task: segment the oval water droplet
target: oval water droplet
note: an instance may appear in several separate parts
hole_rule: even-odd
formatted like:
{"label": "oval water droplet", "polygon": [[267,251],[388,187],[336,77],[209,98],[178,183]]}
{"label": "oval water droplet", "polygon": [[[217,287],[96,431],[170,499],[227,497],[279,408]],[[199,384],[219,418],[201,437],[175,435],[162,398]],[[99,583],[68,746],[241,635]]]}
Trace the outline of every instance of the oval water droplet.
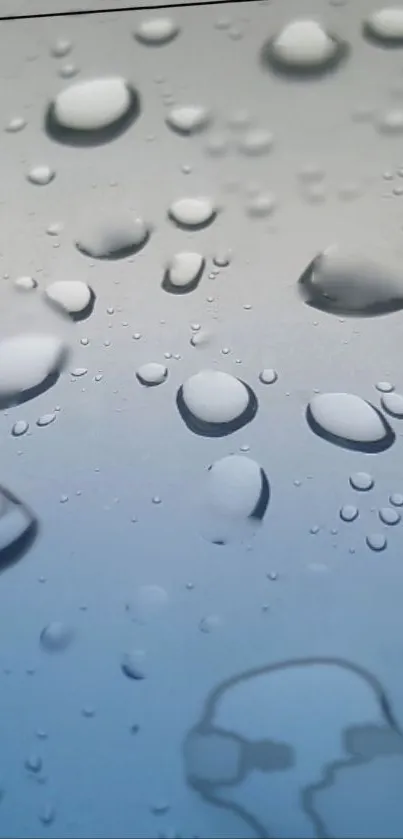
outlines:
{"label": "oval water droplet", "polygon": [[365,452],[378,452],[383,451],[391,446],[395,440],[395,434],[383,416],[369,403],[355,395],[347,393],[326,393],[315,396],[308,405],[306,415],[308,423],[312,431],[324,439],[342,447]]}
{"label": "oval water droplet", "polygon": [[121,669],[124,675],[133,680],[142,680],[146,677],[144,668],[145,662],[145,653],[139,650],[137,651],[127,652],[122,656],[121,665]]}
{"label": "oval water droplet", "polygon": [[60,311],[69,315],[72,320],[76,322],[86,319],[92,313],[95,303],[95,295],[91,288],[85,282],[78,280],[62,280],[51,283],[45,290],[45,297],[47,301]]}
{"label": "oval water droplet", "polygon": [[299,280],[298,288],[305,302],[312,307],[337,315],[373,316],[401,310],[403,306],[403,276],[374,259],[347,251],[336,246],[328,249],[314,259],[305,270]]}
{"label": "oval water droplet", "polygon": [[397,507],[403,507],[403,494],[399,493],[392,493],[389,498],[390,503]]}
{"label": "oval water droplet", "polygon": [[200,131],[208,126],[211,118],[209,110],[203,106],[197,105],[189,105],[187,106],[176,106],[167,114],[166,121],[169,127],[179,134],[190,135]]}
{"label": "oval water droplet", "polygon": [[366,538],[366,542],[369,548],[375,552],[381,552],[386,549],[387,545],[387,539],[383,534],[379,533],[370,533]]}
{"label": "oval water droplet", "polygon": [[269,130],[255,128],[245,133],[239,142],[238,147],[241,153],[250,156],[256,156],[264,154],[271,150],[273,146],[274,140],[273,134]]}
{"label": "oval water droplet", "polygon": [[238,379],[229,374],[213,370],[203,370],[189,378],[179,390],[177,396],[177,406],[184,421],[189,429],[199,435],[212,437],[228,435],[239,429],[251,421],[256,414],[258,407],[257,399],[251,388]]}
{"label": "oval water droplet", "polygon": [[142,365],[136,372],[136,376],[141,385],[150,387],[162,384],[168,378],[168,370],[164,365],[154,362],[150,362]]}
{"label": "oval water droplet", "polygon": [[173,19],[169,17],[159,17],[143,20],[134,34],[136,39],[142,43],[149,46],[162,46],[172,41],[179,33],[179,27]]}
{"label": "oval water droplet", "polygon": [[39,427],[45,427],[51,424],[55,421],[56,417],[56,413],[52,412],[54,413],[49,413],[43,415],[37,419],[36,424]]}
{"label": "oval water droplet", "polygon": [[394,391],[394,385],[389,382],[383,381],[378,381],[375,386],[378,391],[382,393],[389,393],[393,391]]}
{"label": "oval water droplet", "polygon": [[266,368],[259,374],[259,379],[262,384],[273,384],[277,381],[278,377],[277,373],[274,369]]}
{"label": "oval water droplet", "polygon": [[374,479],[369,473],[365,472],[355,472],[350,476],[349,481],[352,488],[356,490],[361,492],[365,492],[371,490],[374,486]]}
{"label": "oval water droplet", "polygon": [[380,9],[373,12],[365,19],[363,26],[364,35],[372,42],[377,43],[383,46],[401,46],[403,43],[403,8],[397,6]]}
{"label": "oval water droplet", "polygon": [[126,609],[134,622],[144,624],[155,618],[161,613],[168,603],[168,595],[165,589],[157,585],[145,585],[140,587],[131,601],[127,604]]}
{"label": "oval water droplet", "polygon": [[198,229],[206,226],[213,221],[217,213],[217,209],[211,199],[206,197],[199,197],[197,198],[185,198],[179,199],[172,204],[169,210],[169,217],[179,226],[185,228]]}
{"label": "oval water droplet", "polygon": [[197,288],[203,273],[205,262],[204,258],[201,254],[193,252],[181,252],[176,254],[169,263],[162,282],[162,288],[171,293],[178,294],[189,293]]}
{"label": "oval water droplet", "polygon": [[401,517],[397,510],[392,507],[384,507],[379,510],[379,517],[381,521],[385,524],[389,526],[394,526],[400,522]]}
{"label": "oval water droplet", "polygon": [[47,652],[53,653],[64,652],[72,643],[74,636],[72,629],[68,626],[61,622],[56,621],[48,624],[42,631],[40,635],[40,647]]}
{"label": "oval water droplet", "polygon": [[50,826],[54,821],[56,816],[56,812],[54,806],[50,804],[46,804],[42,809],[39,814],[39,819],[44,826]]}
{"label": "oval water droplet", "polygon": [[391,392],[393,393],[383,393],[381,400],[381,404],[384,410],[393,417],[403,419],[403,395],[397,393]]}
{"label": "oval water droplet", "polygon": [[8,123],[5,129],[8,133],[17,133],[26,127],[26,120],[22,117],[13,117]]}
{"label": "oval water droplet", "polygon": [[358,508],[352,505],[344,505],[340,511],[340,517],[343,521],[348,522],[352,522],[358,517],[359,513]]}
{"label": "oval water droplet", "polygon": [[12,428],[12,436],[17,437],[23,436],[28,430],[29,428],[29,423],[24,420],[19,420],[14,423],[14,424]]}
{"label": "oval water droplet", "polygon": [[65,38],[59,38],[51,48],[51,53],[54,57],[59,58],[65,57],[72,49],[72,45],[71,41]]}
{"label": "oval water droplet", "polygon": [[264,45],[262,59],[274,71],[290,75],[304,75],[309,76],[323,73],[337,67],[341,60],[346,58],[348,53],[347,44],[340,39],[328,33],[318,21],[309,19],[296,19],[285,26],[277,35]]}
{"label": "oval water droplet", "polygon": [[98,219],[82,222],[82,231],[76,242],[77,249],[85,255],[93,258],[111,260],[125,258],[139,251],[148,241],[150,234],[150,228],[143,219],[134,217],[129,214],[116,212],[108,214],[104,212]]}
{"label": "oval water droplet", "polygon": [[25,766],[26,770],[34,774],[38,774],[41,770],[43,765],[42,758],[38,755],[32,752],[25,761]]}
{"label": "oval water droplet", "polygon": [[45,129],[52,139],[65,144],[78,146],[97,145],[111,141],[128,129],[140,113],[140,101],[138,93],[123,77],[106,77],[77,82],[61,91],[49,106],[45,118]]}
{"label": "oval water droplet", "polygon": [[21,334],[0,341],[0,407],[10,404],[18,404],[33,398],[54,384],[64,366],[67,359],[67,350],[62,341],[53,335],[39,334]]}
{"label": "oval water droplet", "polygon": [[32,167],[28,173],[27,178],[33,185],[43,186],[47,185],[53,181],[55,177],[55,172],[48,166],[44,164],[40,164]]}
{"label": "oval water droplet", "polygon": [[65,79],[69,79],[75,76],[79,72],[77,66],[71,63],[66,63],[59,69],[59,73],[60,77]]}
{"label": "oval water droplet", "polygon": [[271,215],[276,208],[277,202],[276,196],[272,193],[268,192],[269,193],[259,193],[250,199],[246,206],[246,211],[249,216],[253,218],[265,218]]}
{"label": "oval water droplet", "polygon": [[86,375],[88,371],[87,368],[83,367],[76,367],[70,371],[73,378],[80,378]]}

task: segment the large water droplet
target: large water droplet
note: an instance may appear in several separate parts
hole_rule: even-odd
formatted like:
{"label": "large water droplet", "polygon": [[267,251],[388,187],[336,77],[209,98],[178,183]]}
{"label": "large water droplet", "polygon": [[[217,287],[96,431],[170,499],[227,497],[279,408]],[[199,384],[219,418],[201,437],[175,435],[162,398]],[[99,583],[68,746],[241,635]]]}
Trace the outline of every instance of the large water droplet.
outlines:
{"label": "large water droplet", "polygon": [[208,126],[210,119],[210,113],[208,109],[202,106],[188,105],[190,106],[178,106],[173,108],[168,114],[166,118],[167,124],[175,131],[180,134],[189,135],[197,132]]}
{"label": "large water droplet", "polygon": [[225,436],[239,429],[251,421],[256,414],[258,406],[257,398],[251,388],[238,379],[226,373],[212,370],[204,370],[190,377],[179,390],[177,396],[177,406],[182,417],[189,429],[195,433],[204,436],[214,437]]}
{"label": "large water droplet", "polygon": [[401,46],[403,43],[403,8],[396,6],[377,10],[371,13],[364,22],[363,27],[364,34],[370,41],[383,46]]}
{"label": "large water droplet", "polygon": [[134,34],[137,40],[146,45],[151,46],[162,46],[172,41],[179,33],[179,27],[173,19],[168,17],[160,17],[158,18],[152,18],[142,21]]}
{"label": "large water droplet", "polygon": [[306,416],[310,428],[319,436],[337,445],[350,449],[367,452],[380,452],[390,447],[395,440],[395,434],[383,416],[369,403],[355,395],[347,393],[326,393],[315,396],[309,403]]}
{"label": "large water droplet", "polygon": [[43,186],[48,185],[55,177],[55,172],[48,166],[44,164],[40,164],[42,165],[37,165],[31,168],[27,176],[28,180],[34,185]]}
{"label": "large water droplet", "polygon": [[46,114],[45,129],[52,139],[65,144],[82,146],[99,144],[108,142],[123,133],[136,119],[140,110],[140,103],[138,94],[123,77],[111,77],[88,80],[73,84],[61,91],[49,106]]}
{"label": "large water droplet", "polygon": [[309,76],[334,69],[347,55],[348,51],[347,44],[334,36],[327,33],[318,21],[307,19],[297,19],[288,24],[272,39],[264,45],[262,56],[263,62],[271,67],[275,71],[288,74]]}
{"label": "large water droplet", "polygon": [[392,269],[364,256],[353,254],[333,246],[315,258],[304,272],[299,281],[299,290],[305,302],[312,307],[338,315],[371,316],[397,311],[403,308],[403,275],[395,273]]}
{"label": "large water droplet", "polygon": [[206,197],[199,197],[197,198],[185,198],[179,199],[172,204],[169,210],[169,216],[177,225],[184,228],[199,229],[204,227],[211,223],[216,216],[217,210],[212,200]]}
{"label": "large water droplet", "polygon": [[396,393],[383,393],[381,400],[381,404],[384,410],[389,414],[394,417],[399,418],[403,418],[403,395]]}
{"label": "large water droplet", "polygon": [[52,653],[64,652],[72,643],[74,636],[73,630],[62,622],[56,621],[48,624],[42,631],[40,635],[40,644],[43,650]]}
{"label": "large water droplet", "polygon": [[147,242],[150,235],[150,228],[143,219],[134,217],[129,214],[115,213],[103,213],[98,219],[82,222],[82,231],[76,242],[76,247],[84,254],[93,258],[104,259],[120,259],[132,255],[140,250]]}
{"label": "large water droplet", "polygon": [[38,521],[32,511],[19,499],[5,487],[0,487],[0,570],[3,570],[23,557],[34,543],[39,529]]}
{"label": "large water droplet", "polygon": [[136,372],[136,376],[138,380],[142,385],[150,387],[159,385],[167,379],[168,371],[164,365],[154,362],[150,362],[142,365]]}
{"label": "large water droplet", "polygon": [[56,336],[43,334],[22,334],[3,340],[0,344],[0,407],[10,404],[19,404],[38,395],[55,383],[67,360],[67,348]]}
{"label": "large water droplet", "polygon": [[205,260],[201,254],[193,252],[180,252],[175,255],[170,262],[165,273],[162,284],[163,289],[171,293],[181,294],[188,293],[194,290],[198,285],[202,276],[205,264]]}
{"label": "large water droplet", "polygon": [[145,679],[145,672],[144,668],[145,660],[145,656],[144,652],[140,650],[136,651],[128,652],[123,655],[121,661],[121,669],[124,675],[133,680],[141,680]]}
{"label": "large water droplet", "polygon": [[248,457],[240,455],[231,455],[217,461],[210,467],[207,477],[206,498],[204,519],[202,529],[204,536],[216,544],[224,545],[236,538],[249,538],[251,534],[251,527],[262,521],[268,507],[270,496],[270,488],[266,474],[256,462]]}
{"label": "large water droplet", "polygon": [[45,298],[60,311],[70,316],[73,321],[80,321],[86,319],[92,313],[95,302],[95,295],[91,288],[84,282],[77,280],[67,281],[63,280],[56,281],[48,286],[45,291]]}

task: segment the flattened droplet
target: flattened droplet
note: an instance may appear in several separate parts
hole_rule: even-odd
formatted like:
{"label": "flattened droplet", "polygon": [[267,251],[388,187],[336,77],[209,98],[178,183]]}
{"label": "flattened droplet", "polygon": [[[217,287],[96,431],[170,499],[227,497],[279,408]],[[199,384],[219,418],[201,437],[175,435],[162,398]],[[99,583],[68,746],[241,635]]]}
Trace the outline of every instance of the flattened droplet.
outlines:
{"label": "flattened droplet", "polygon": [[203,106],[190,105],[188,106],[178,106],[173,108],[166,117],[166,121],[169,127],[179,134],[190,135],[200,131],[208,126],[211,117],[209,110]]}
{"label": "flattened droplet", "polygon": [[391,392],[393,393],[385,393],[382,395],[381,402],[382,408],[389,414],[394,417],[401,419],[403,418],[403,395],[397,393]]}
{"label": "flattened droplet", "polygon": [[308,405],[307,414],[307,420],[311,430],[319,436],[328,441],[345,448],[367,452],[378,452],[389,448],[395,440],[395,434],[383,416],[369,403],[355,395],[347,393],[326,393],[315,396]]}
{"label": "flattened droplet", "polygon": [[80,235],[76,242],[77,249],[85,255],[96,259],[121,259],[132,255],[140,250],[148,241],[150,234],[150,228],[143,219],[134,217],[129,214],[119,213],[105,213],[97,219],[90,220],[84,224]]}
{"label": "flattened droplet", "polygon": [[56,417],[56,413],[55,412],[51,413],[45,414],[38,418],[36,425],[39,427],[45,427],[51,424],[55,421]]}
{"label": "flattened droplet", "polygon": [[9,133],[17,133],[22,130],[26,127],[26,120],[22,117],[15,117],[10,119],[5,129]]}
{"label": "flattened droplet", "polygon": [[156,386],[161,384],[168,378],[168,370],[164,365],[154,362],[150,362],[142,365],[136,372],[136,377],[141,384],[148,387]]}
{"label": "flattened droplet", "polygon": [[338,247],[333,247],[326,250],[312,261],[299,279],[298,288],[304,302],[313,307],[336,315],[375,316],[397,311],[403,309],[403,276],[386,266],[365,256],[350,252]]}
{"label": "flattened droplet", "polygon": [[166,17],[159,17],[157,18],[152,18],[142,21],[135,33],[135,38],[140,42],[149,46],[162,46],[172,41],[179,33],[179,27],[172,18]]}
{"label": "flattened droplet", "polygon": [[206,226],[213,221],[217,213],[217,209],[211,199],[206,197],[198,197],[192,198],[185,198],[179,199],[172,204],[169,210],[169,217],[179,226],[185,228],[198,229]]}
{"label": "flattened droplet", "polygon": [[49,106],[46,114],[45,127],[51,138],[64,144],[81,146],[101,144],[112,140],[128,129],[138,116],[140,109],[140,102],[138,92],[122,77],[106,77],[78,82],[69,86],[60,92]]}
{"label": "flattened droplet", "polygon": [[257,399],[251,388],[238,379],[226,373],[213,370],[204,370],[190,377],[179,390],[177,396],[177,406],[182,418],[190,430],[199,435],[212,437],[217,436],[225,436],[239,429],[251,421],[256,414],[258,407]]}
{"label": "flattened droplet", "polygon": [[48,165],[42,164],[32,167],[28,173],[27,178],[33,185],[43,186],[47,185],[53,181],[55,177],[55,172]]}
{"label": "flattened droplet", "polygon": [[11,337],[0,342],[0,407],[9,404],[18,404],[32,398],[42,392],[55,383],[67,359],[67,348],[58,338],[52,335],[28,333]]}
{"label": "flattened droplet", "polygon": [[165,273],[162,284],[163,289],[171,293],[181,294],[188,293],[194,290],[198,285],[202,276],[205,264],[204,258],[201,254],[194,252],[180,252],[175,255],[170,262]]}
{"label": "flattened droplet", "polygon": [[375,11],[368,16],[364,22],[363,27],[363,33],[370,41],[381,46],[403,46],[403,8],[397,6],[383,8]]}
{"label": "flattened droplet", "polygon": [[95,295],[91,288],[84,282],[76,280],[67,281],[61,280],[50,284],[45,291],[45,296],[48,302],[60,311],[70,316],[73,321],[80,321],[86,319],[92,313],[95,302]]}
{"label": "flattened droplet", "polygon": [[55,621],[48,624],[42,631],[40,635],[40,645],[43,650],[50,653],[55,653],[64,652],[72,643],[74,636],[73,630],[67,625],[59,621]]}
{"label": "flattened droplet", "polygon": [[335,68],[348,54],[347,44],[340,39],[326,32],[318,21],[309,19],[296,19],[288,24],[272,39],[264,46],[262,56],[263,62],[278,72],[295,75],[312,75],[325,72]]}
{"label": "flattened droplet", "polygon": [[39,524],[33,512],[16,496],[3,486],[0,490],[0,572],[19,560],[27,553],[34,543],[39,531]]}

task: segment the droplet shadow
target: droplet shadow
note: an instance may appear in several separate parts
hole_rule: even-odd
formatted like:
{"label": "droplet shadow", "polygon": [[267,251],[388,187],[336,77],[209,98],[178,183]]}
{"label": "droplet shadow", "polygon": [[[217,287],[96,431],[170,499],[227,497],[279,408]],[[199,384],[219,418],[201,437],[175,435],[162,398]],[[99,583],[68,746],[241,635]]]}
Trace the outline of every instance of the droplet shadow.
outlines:
{"label": "droplet shadow", "polygon": [[187,407],[183,395],[183,385],[178,390],[176,400],[177,407],[181,417],[189,430],[199,436],[214,438],[225,437],[239,430],[251,422],[256,416],[258,409],[258,400],[256,395],[249,385],[239,379],[246,389],[248,393],[248,405],[243,413],[232,421],[227,423],[211,423],[205,422],[195,417]]}
{"label": "droplet shadow", "polygon": [[106,144],[116,139],[130,128],[137,120],[141,112],[141,101],[139,93],[131,85],[127,85],[129,93],[129,104],[128,108],[122,116],[107,126],[100,129],[88,130],[71,129],[62,125],[57,121],[54,102],[49,104],[45,113],[44,126],[45,132],[50,139],[64,145],[75,147],[93,147]]}
{"label": "droplet shadow", "polygon": [[329,37],[336,46],[336,49],[329,58],[318,66],[292,66],[282,61],[276,54],[274,46],[276,36],[271,38],[264,43],[260,51],[259,58],[260,65],[265,71],[269,70],[275,75],[282,78],[294,81],[320,80],[325,76],[329,75],[336,71],[349,58],[351,50],[350,45],[345,41],[329,33]]}
{"label": "droplet shadow", "polygon": [[205,261],[204,259],[197,274],[193,280],[184,286],[178,286],[173,284],[170,279],[170,271],[168,267],[166,270],[160,287],[166,292],[175,295],[185,295],[194,291],[195,291],[199,284],[203,275],[205,268]]}
{"label": "droplet shadow", "polygon": [[344,449],[369,454],[375,454],[383,452],[390,448],[394,443],[396,439],[396,434],[383,415],[377,408],[367,401],[370,408],[375,411],[381,422],[385,430],[385,435],[382,439],[371,442],[352,441],[327,431],[315,420],[309,404],[306,410],[306,419],[309,427],[314,434],[324,440]]}

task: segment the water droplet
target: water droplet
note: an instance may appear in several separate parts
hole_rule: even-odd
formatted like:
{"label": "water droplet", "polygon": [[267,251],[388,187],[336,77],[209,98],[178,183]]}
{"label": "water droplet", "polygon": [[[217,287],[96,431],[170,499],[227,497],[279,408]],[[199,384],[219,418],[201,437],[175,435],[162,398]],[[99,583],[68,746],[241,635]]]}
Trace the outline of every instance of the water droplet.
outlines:
{"label": "water droplet", "polygon": [[90,315],[94,307],[95,301],[95,295],[91,288],[84,282],[77,280],[62,280],[51,283],[45,290],[45,299],[59,310],[68,315],[75,321],[81,321]]}
{"label": "water droplet", "polygon": [[259,375],[259,379],[262,384],[273,384],[277,381],[278,377],[277,373],[274,369],[266,368]]}
{"label": "water droplet", "polygon": [[178,133],[188,135],[198,132],[207,127],[211,117],[209,110],[203,106],[190,105],[188,106],[178,106],[172,109],[167,115],[166,120],[168,126]]}
{"label": "water droplet", "polygon": [[78,70],[77,66],[71,63],[67,63],[60,68],[59,73],[60,76],[65,79],[69,79],[73,77],[78,74]]}
{"label": "water droplet", "polygon": [[382,522],[387,525],[393,526],[399,523],[401,519],[401,517],[397,510],[390,507],[384,507],[379,510],[379,517]]}
{"label": "water droplet", "polygon": [[376,552],[380,552],[386,549],[387,545],[386,537],[382,534],[378,533],[369,534],[366,538],[366,542],[369,548]]}
{"label": "water droplet", "polygon": [[305,183],[315,183],[322,182],[325,177],[325,173],[323,168],[313,163],[308,163],[301,167],[298,173],[299,178]]}
{"label": "water droplet", "polygon": [[389,414],[394,417],[399,418],[403,418],[403,396],[398,393],[386,393],[382,395],[381,404],[384,410]]}
{"label": "water droplet", "polygon": [[34,774],[38,774],[41,770],[43,765],[41,757],[39,755],[32,753],[34,754],[29,755],[24,764],[26,769],[30,772]]}
{"label": "water droplet", "polygon": [[179,226],[185,228],[201,228],[212,222],[217,213],[217,209],[211,199],[206,197],[201,197],[197,198],[185,198],[179,199],[172,204],[169,210],[169,216]]}
{"label": "water droplet", "polygon": [[368,257],[352,253],[332,246],[315,258],[305,270],[299,280],[299,290],[306,303],[312,307],[338,315],[351,315],[360,316],[384,314],[403,309],[403,286],[402,277],[391,269]]}
{"label": "water droplet", "polygon": [[277,204],[276,196],[272,193],[260,193],[251,199],[246,206],[246,211],[249,216],[253,218],[265,218],[273,213]]}
{"label": "water droplet", "polygon": [[29,428],[29,423],[24,420],[20,420],[16,422],[15,422],[12,428],[12,434],[14,437],[18,437],[23,435],[27,432]]}
{"label": "water droplet", "polygon": [[20,131],[26,127],[26,120],[22,117],[13,117],[8,123],[5,129],[8,133],[16,133]]}
{"label": "water droplet", "polygon": [[378,391],[382,393],[389,393],[393,391],[394,391],[394,385],[388,382],[384,381],[379,381],[381,382],[377,382],[375,386]]}
{"label": "water droplet", "polygon": [[72,48],[72,44],[70,40],[63,38],[59,38],[51,48],[51,52],[54,57],[61,58],[66,56],[70,52]]}
{"label": "water droplet", "polygon": [[364,34],[372,41],[378,41],[383,44],[397,44],[401,45],[403,41],[403,8],[397,7],[385,8],[375,11],[368,16],[364,22]]}
{"label": "water droplet", "polygon": [[358,491],[367,491],[371,490],[374,486],[374,479],[369,473],[365,472],[356,472],[350,476],[349,481],[352,488]]}
{"label": "water droplet", "polygon": [[121,669],[124,675],[133,680],[142,680],[146,678],[144,669],[145,659],[145,655],[144,651],[138,650],[139,651],[127,652],[122,656],[121,665]]}
{"label": "water droplet", "polygon": [[80,378],[86,375],[88,372],[87,368],[83,367],[79,367],[75,368],[70,371],[71,375],[75,378]]}
{"label": "water droplet", "polygon": [[84,706],[82,710],[82,716],[88,719],[90,719],[94,717],[96,712],[95,711],[94,707],[90,706]]}
{"label": "water droplet", "polygon": [[19,290],[25,291],[29,291],[33,290],[37,288],[38,284],[36,280],[30,276],[22,276],[15,279],[14,283],[15,287]]}
{"label": "water droplet", "polygon": [[320,531],[320,527],[317,525],[313,525],[310,529],[310,531],[309,531],[311,535],[317,535]]}
{"label": "water droplet", "polygon": [[50,804],[45,804],[41,811],[40,810],[39,819],[44,826],[48,826],[52,825],[54,821],[56,816],[56,812],[54,806]]}
{"label": "water droplet", "polygon": [[66,361],[66,347],[59,339],[52,335],[32,334],[24,334],[5,339],[0,343],[0,401],[10,404],[22,402],[32,398],[55,382]]}
{"label": "water droplet", "polygon": [[85,255],[94,258],[110,260],[124,258],[139,251],[147,242],[150,235],[150,228],[143,219],[134,217],[129,214],[115,212],[111,213],[105,212],[96,220],[86,221],[82,226],[82,231],[76,242],[76,247]]}
{"label": "water droplet", "polygon": [[344,505],[340,511],[340,517],[343,521],[348,522],[352,522],[358,517],[359,513],[358,508],[352,505]]}
{"label": "water droplet", "polygon": [[203,618],[199,623],[199,628],[201,632],[205,634],[209,634],[213,631],[220,627],[222,622],[219,616],[215,615],[211,615]]}
{"label": "water droplet", "polygon": [[168,17],[159,17],[145,20],[141,23],[134,34],[137,40],[146,45],[153,46],[161,46],[166,44],[173,40],[179,33],[179,27],[173,19]]}
{"label": "water droplet", "polygon": [[211,340],[211,333],[205,330],[202,330],[191,336],[190,342],[193,347],[199,347],[206,346]]}
{"label": "water droplet", "polygon": [[55,171],[45,164],[40,164],[42,165],[37,165],[31,168],[27,176],[27,178],[31,183],[36,185],[43,186],[48,185],[55,177]]}
{"label": "water droplet", "polygon": [[115,139],[135,121],[140,111],[138,94],[123,77],[106,77],[74,83],[61,91],[50,105],[46,115],[45,128],[50,137],[59,142],[71,145],[95,145]]}
{"label": "water droplet", "polygon": [[347,53],[347,47],[344,43],[327,33],[318,21],[306,19],[297,19],[286,25],[275,38],[266,44],[263,57],[274,70],[285,72],[311,73],[315,71],[324,71],[335,67]]}
{"label": "water droplet", "polygon": [[173,293],[187,293],[194,290],[197,286],[202,276],[205,264],[205,260],[201,254],[193,252],[182,252],[176,254],[169,263],[163,279],[162,286],[164,290]]}
{"label": "water droplet", "polygon": [[377,410],[369,403],[355,395],[347,393],[326,393],[315,396],[308,405],[306,416],[310,429],[319,436],[337,445],[355,450],[369,452],[382,451],[391,446],[395,440],[395,434],[387,422]]}
{"label": "water droplet", "polygon": [[241,139],[238,146],[240,151],[244,154],[251,156],[256,156],[266,153],[271,150],[274,140],[273,134],[271,132],[264,129],[250,129]]}
{"label": "water droplet", "polygon": [[215,23],[215,28],[218,30],[224,31],[228,29],[231,25],[231,21],[228,17],[223,17],[218,19]]}
{"label": "water droplet", "polygon": [[161,586],[155,585],[144,585],[139,588],[134,597],[126,607],[126,609],[134,622],[144,624],[155,618],[161,613],[168,603],[168,594]]}
{"label": "water droplet", "polygon": [[215,134],[210,136],[206,144],[206,151],[209,155],[213,157],[217,157],[222,156],[227,153],[229,146],[229,141],[225,134]]}
{"label": "water droplet", "polygon": [[213,370],[203,370],[189,378],[179,390],[177,397],[177,405],[182,417],[189,429],[195,433],[205,436],[224,436],[237,430],[252,420],[256,414],[258,405],[256,397],[251,389],[238,379],[226,373]]}
{"label": "water droplet", "polygon": [[223,545],[235,539],[242,539],[251,535],[251,528],[261,523],[267,510],[270,498],[270,486],[266,475],[262,468],[251,458],[240,455],[230,455],[215,462],[209,469],[207,474],[206,497],[202,526],[203,536],[215,544]]}
{"label": "water droplet", "polygon": [[394,493],[390,495],[389,499],[390,503],[397,507],[403,507],[403,494],[399,493]]}
{"label": "water droplet", "polygon": [[61,622],[56,621],[48,624],[42,631],[40,635],[40,644],[43,650],[50,653],[55,653],[64,652],[72,643],[74,636],[72,629],[68,626]]}
{"label": "water droplet", "polygon": [[378,129],[381,133],[390,134],[399,134],[403,132],[403,110],[397,109],[391,109],[379,115],[377,122]]}
{"label": "water droplet", "polygon": [[222,250],[218,251],[214,254],[213,259],[213,264],[221,268],[227,267],[231,264],[232,258],[232,250]]}
{"label": "water droplet", "polygon": [[168,370],[164,365],[155,362],[151,362],[142,365],[136,372],[136,377],[141,384],[149,387],[159,385],[167,379],[168,375]]}
{"label": "water droplet", "polygon": [[154,496],[152,499],[152,503],[155,505],[159,505],[162,503],[162,499],[158,496]]}
{"label": "water droplet", "polygon": [[49,413],[43,415],[37,419],[36,424],[39,427],[45,427],[49,425],[55,421],[56,417],[56,413]]}

